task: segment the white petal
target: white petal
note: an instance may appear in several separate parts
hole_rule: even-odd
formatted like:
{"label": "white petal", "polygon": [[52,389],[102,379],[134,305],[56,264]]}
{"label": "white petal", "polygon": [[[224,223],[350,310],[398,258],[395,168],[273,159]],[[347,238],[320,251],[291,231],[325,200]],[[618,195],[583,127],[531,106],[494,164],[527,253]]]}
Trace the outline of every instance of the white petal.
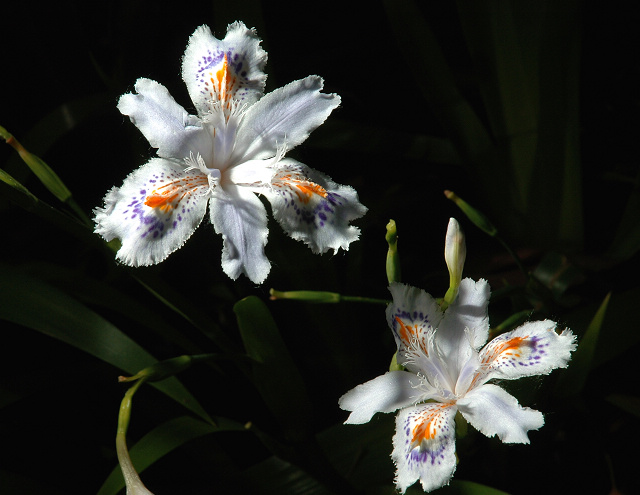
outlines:
{"label": "white petal", "polygon": [[490,384],[486,384],[472,390],[463,398],[457,401],[458,408],[466,420],[478,430],[489,437],[496,435],[505,443],[529,443],[527,432],[531,430],[536,430],[543,426],[544,420],[542,413],[538,411],[520,406],[515,398],[498,386]]}
{"label": "white petal", "polygon": [[334,94],[320,93],[324,82],[319,76],[308,76],[307,78],[293,82],[266,95],[247,110],[238,129],[238,137],[237,152],[234,156],[234,162],[238,163],[253,159],[265,158],[274,156],[279,146],[286,145],[287,149],[291,149],[304,141],[312,131],[324,122],[331,112],[340,102],[340,97]]}
{"label": "white petal", "polygon": [[222,269],[231,278],[235,280],[241,274],[245,274],[249,279],[258,284],[262,283],[270,271],[270,263],[266,257],[264,250],[268,234],[266,209],[254,193],[247,189],[230,184],[226,184],[224,188],[217,188],[214,192],[210,208],[211,220],[217,233],[222,234],[224,240],[222,258]]}
{"label": "white petal", "polygon": [[455,428],[454,419],[456,412],[456,408],[453,404],[433,403],[427,403],[404,409],[399,412],[396,419],[396,432],[393,439],[394,448],[392,456],[397,468],[396,479],[396,484],[401,493],[419,479],[425,492],[431,491],[449,483],[456,468],[455,443]]}
{"label": "white petal", "polygon": [[191,36],[183,58],[182,75],[192,100],[200,115],[204,115],[212,109],[212,105],[229,105],[228,111],[233,104],[251,105],[262,95],[267,76],[262,72],[267,59],[267,54],[260,46],[260,41],[254,29],[248,29],[241,21],[229,25],[224,40],[219,40],[213,36],[209,27],[205,25],[199,27]]}
{"label": "white petal", "polygon": [[429,346],[427,341],[433,331],[440,323],[443,316],[442,311],[434,298],[423,290],[402,283],[392,283],[389,288],[392,295],[393,301],[386,309],[387,322],[393,333],[398,347],[398,362],[403,365],[406,352],[411,346],[418,346],[427,356]]}
{"label": "white petal", "polygon": [[436,336],[438,347],[445,356],[452,356],[462,347],[466,347],[470,341],[473,348],[478,349],[485,343],[488,337],[489,324],[488,315],[488,306],[490,291],[488,283],[482,279],[476,282],[468,277],[461,282],[457,298],[446,310]]}
{"label": "white petal", "polygon": [[198,170],[185,171],[183,165],[164,159],[156,158],[141,167],[128,176],[121,187],[111,189],[106,196],[104,208],[96,208],[94,212],[96,225],[95,232],[101,234],[107,242],[118,237],[123,244],[117,254],[117,258],[126,264],[133,266],[156,264],[164,260],[168,255],[182,246],[200,223],[205,213],[209,194],[208,178]]}
{"label": "white petal", "polygon": [[486,370],[484,381],[492,378],[513,379],[526,376],[550,373],[553,369],[566,367],[570,358],[570,354],[576,348],[575,337],[569,329],[564,330],[561,334],[555,332],[556,323],[548,320],[525,323],[513,331],[497,336],[482,349],[480,356],[482,363],[482,369]]}
{"label": "white petal", "polygon": [[350,243],[358,239],[360,231],[356,226],[349,226],[349,222],[362,216],[368,209],[358,202],[357,193],[353,188],[334,183],[329,177],[293,160],[285,159],[278,162],[268,187],[258,190],[269,199],[275,218],[289,235],[295,239],[304,242],[317,255],[332,249],[336,251],[341,248],[347,251]]}
{"label": "white petal", "polygon": [[415,387],[419,384],[419,379],[411,373],[404,371],[390,371],[385,374],[356,387],[342,396],[339,400],[339,405],[342,410],[353,411],[344,424],[362,424],[368,422],[376,412],[388,413],[416,402],[418,393]]}
{"label": "white petal", "polygon": [[182,159],[188,157],[190,152],[197,153],[207,156],[210,138],[202,127],[201,123],[197,117],[189,115],[183,107],[177,104],[164,86],[150,79],[140,78],[135,85],[135,89],[138,94],[129,93],[122,96],[119,101],[118,108],[123,115],[127,115],[143,134],[152,146],[158,149],[157,154],[162,157]]}

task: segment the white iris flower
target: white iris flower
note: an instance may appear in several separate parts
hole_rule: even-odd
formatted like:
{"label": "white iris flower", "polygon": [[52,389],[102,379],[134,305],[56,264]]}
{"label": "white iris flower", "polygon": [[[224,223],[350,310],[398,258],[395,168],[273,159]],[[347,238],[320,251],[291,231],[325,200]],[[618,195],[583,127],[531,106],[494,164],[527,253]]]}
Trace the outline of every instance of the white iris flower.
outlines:
{"label": "white iris flower", "polygon": [[198,28],[190,38],[183,60],[182,75],[198,115],[191,115],[175,101],[163,85],[143,77],[135,83],[135,93],[125,94],[119,100],[118,109],[133,122],[157,151],[157,156],[128,176],[121,187],[111,189],[106,196],[104,207],[95,209],[96,232],[109,241],[117,237],[122,242],[116,258],[131,266],[157,264],[183,245],[204,218],[208,204],[210,218],[216,232],[223,236],[222,268],[234,280],[242,273],[257,284],[263,282],[271,268],[264,251],[268,234],[266,209],[255,194],[260,194],[269,200],[275,218],[293,238],[305,242],[315,254],[347,247],[359,237],[359,229],[348,224],[366,212],[353,188],[334,183],[330,178],[292,159],[285,158],[285,152],[303,142],[340,103],[339,95],[320,93],[324,83],[319,76],[308,76],[263,96],[266,75],[262,70],[268,58],[255,32],[239,21],[230,25],[223,40],[216,39],[206,25]]}
{"label": "white iris flower", "polygon": [[417,288],[397,283],[390,285],[393,301],[387,308],[387,319],[397,344],[397,361],[407,370],[389,372],[357,387],[345,394],[339,402],[341,408],[352,412],[345,423],[360,424],[368,422],[376,412],[391,412],[400,409],[397,415],[392,457],[397,467],[396,484],[401,493],[419,479],[425,491],[430,491],[449,483],[456,467],[454,418],[458,411],[475,428],[489,437],[496,435],[505,443],[530,443],[526,432],[539,429],[544,423],[543,415],[538,411],[520,406],[516,398],[489,381],[493,379],[508,380],[531,375],[546,374],[557,367],[566,367],[575,346],[575,337],[568,328],[559,334],[555,331],[556,323],[548,320],[529,322],[510,332],[500,335],[487,344],[489,325],[487,311],[490,290],[486,280],[474,281],[468,278],[461,281],[457,298],[443,312],[432,296]]}

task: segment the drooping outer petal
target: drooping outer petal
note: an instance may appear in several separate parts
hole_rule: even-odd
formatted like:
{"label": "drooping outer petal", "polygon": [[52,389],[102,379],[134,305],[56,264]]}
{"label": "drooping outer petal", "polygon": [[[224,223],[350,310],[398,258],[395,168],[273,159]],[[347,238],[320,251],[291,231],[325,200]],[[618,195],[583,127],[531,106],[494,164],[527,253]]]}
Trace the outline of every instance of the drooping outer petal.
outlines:
{"label": "drooping outer petal", "polygon": [[467,393],[465,397],[458,400],[457,405],[464,418],[473,426],[488,437],[496,435],[505,443],[529,443],[527,432],[531,430],[536,430],[543,426],[544,422],[543,415],[538,411],[520,406],[516,399],[502,388],[492,384],[485,384],[473,389]]}
{"label": "drooping outer petal", "polygon": [[356,387],[342,396],[339,400],[339,405],[342,410],[353,411],[344,424],[362,424],[368,422],[376,412],[388,413],[413,404],[417,400],[415,387],[421,382],[414,374],[404,371],[390,371],[385,374]]}
{"label": "drooping outer petal", "polygon": [[269,198],[275,218],[290,236],[307,244],[314,253],[323,253],[332,248],[335,252],[340,248],[348,250],[350,243],[358,239],[360,231],[356,226],[349,226],[349,222],[362,216],[368,210],[358,200],[357,192],[352,187],[336,184],[327,176],[291,159],[283,159],[276,166],[269,186],[255,190]]}
{"label": "drooping outer petal", "polygon": [[231,279],[237,279],[239,275],[244,273],[249,279],[258,284],[263,282],[270,270],[270,263],[266,257],[264,250],[268,234],[266,210],[255,194],[249,190],[232,184],[225,184],[224,188],[218,188],[214,191],[210,206],[210,216],[216,232],[223,235],[222,269]]}
{"label": "drooping outer petal", "polygon": [[515,379],[519,377],[550,373],[554,368],[567,367],[571,352],[576,348],[575,337],[570,330],[564,330],[560,335],[555,331],[556,323],[549,320],[528,322],[510,332],[497,336],[482,349],[480,356],[484,382],[492,378],[509,379]]}
{"label": "drooping outer petal", "polygon": [[398,349],[397,359],[400,364],[405,364],[406,352],[412,345],[417,346],[428,356],[427,338],[430,329],[437,329],[444,315],[434,298],[423,290],[402,283],[392,283],[389,288],[392,295],[393,301],[386,310],[387,321],[394,335]]}
{"label": "drooping outer petal", "polygon": [[396,480],[397,487],[403,494],[409,486],[419,479],[423,488],[427,492],[438,488],[448,483],[456,469],[455,444],[455,430],[454,419],[456,412],[456,405],[445,403],[428,403],[406,408],[400,411],[396,418],[396,432],[393,439],[393,450],[392,457],[397,467]]}
{"label": "drooping outer petal", "polygon": [[185,109],[176,102],[164,86],[150,79],[141,78],[136,82],[135,87],[136,94],[130,93],[123,95],[120,99],[117,107],[123,115],[127,115],[138,128],[153,147],[158,149],[157,153],[159,157],[181,159],[189,157],[190,153],[207,156],[207,151],[210,147],[208,134],[202,127],[198,118],[187,113]]}
{"label": "drooping outer petal", "polygon": [[237,136],[236,153],[231,161],[239,163],[252,159],[268,158],[274,156],[278,148],[286,145],[287,149],[291,149],[304,141],[312,131],[324,122],[334,108],[340,104],[339,95],[320,93],[324,81],[318,76],[309,76],[288,84],[269,93],[248,109],[238,129]]}
{"label": "drooping outer petal", "polygon": [[198,28],[190,38],[183,60],[182,75],[192,100],[201,117],[208,113],[215,104],[232,106],[234,101],[241,105],[251,105],[262,96],[266,79],[263,69],[267,59],[267,54],[260,46],[260,40],[253,29],[248,29],[241,21],[228,25],[227,34],[223,40],[219,40],[213,36],[209,27],[205,25]]}
{"label": "drooping outer petal", "polygon": [[198,170],[185,171],[181,163],[156,157],[129,175],[120,188],[113,188],[105,195],[105,208],[96,208],[95,213],[96,231],[108,241],[117,238],[121,239],[121,247],[117,254],[117,258],[126,264],[133,266],[148,265],[161,262],[171,253],[181,247],[200,223],[205,213],[209,195],[209,184],[207,176]]}

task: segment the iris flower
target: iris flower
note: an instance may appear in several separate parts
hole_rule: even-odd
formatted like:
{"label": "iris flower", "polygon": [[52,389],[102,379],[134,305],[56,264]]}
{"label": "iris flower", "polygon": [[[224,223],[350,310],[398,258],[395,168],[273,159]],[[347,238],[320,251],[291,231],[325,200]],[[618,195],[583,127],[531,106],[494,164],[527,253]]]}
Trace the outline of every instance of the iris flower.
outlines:
{"label": "iris flower", "polygon": [[398,410],[392,456],[397,468],[396,486],[402,493],[419,479],[425,491],[430,491],[449,483],[456,467],[454,418],[458,412],[475,428],[489,437],[496,435],[505,443],[529,443],[527,432],[541,428],[545,421],[539,411],[520,406],[517,399],[490,380],[509,380],[531,375],[546,374],[557,367],[566,367],[575,344],[575,336],[567,328],[559,334],[555,331],[556,323],[550,320],[529,322],[512,331],[499,335],[487,344],[489,325],[487,311],[490,290],[486,280],[474,281],[468,278],[461,281],[457,298],[443,311],[433,297],[421,289],[398,283],[391,284],[392,303],[387,307],[386,316],[397,345],[397,360],[405,369],[388,372],[349,391],[338,401],[341,408],[352,412],[345,423],[360,424],[368,422],[376,412],[391,412]]}
{"label": "iris flower", "polygon": [[223,236],[222,268],[233,280],[243,273],[256,284],[264,281],[271,268],[264,251],[268,234],[266,209],[256,194],[264,196],[270,203],[274,217],[294,239],[303,241],[316,253],[347,248],[359,235],[359,229],[348,224],[366,212],[353,188],[334,183],[329,177],[285,156],[286,152],[303,142],[340,103],[339,95],[322,93],[323,81],[319,76],[309,76],[263,95],[266,77],[263,70],[267,57],[254,30],[236,21],[229,26],[224,40],[216,39],[207,26],[200,26],[191,37],[182,60],[182,76],[198,115],[191,115],[175,101],[163,85],[146,78],[137,79],[134,93],[122,95],[117,106],[121,113],[128,116],[157,151],[157,155],[126,178],[122,186],[112,188],[104,198],[104,207],[95,209],[95,231],[109,241],[117,237],[122,242],[116,258],[129,266],[157,264],[183,245],[204,218],[207,208],[215,231]]}

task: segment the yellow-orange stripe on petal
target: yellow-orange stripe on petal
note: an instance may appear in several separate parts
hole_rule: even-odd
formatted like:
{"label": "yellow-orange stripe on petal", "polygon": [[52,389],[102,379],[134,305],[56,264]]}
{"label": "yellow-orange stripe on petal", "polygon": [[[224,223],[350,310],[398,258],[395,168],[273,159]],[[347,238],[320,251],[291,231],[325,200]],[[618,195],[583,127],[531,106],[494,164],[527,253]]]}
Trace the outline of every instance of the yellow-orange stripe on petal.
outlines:
{"label": "yellow-orange stripe on petal", "polygon": [[175,180],[158,187],[150,192],[145,199],[144,204],[152,208],[157,209],[165,213],[168,213],[179,205],[184,198],[194,192],[197,188],[204,187],[208,187],[208,181],[207,177],[203,175],[197,176],[189,176]]}
{"label": "yellow-orange stripe on petal", "polygon": [[492,345],[493,341],[489,343],[486,348],[485,354],[483,357],[483,365],[487,365],[499,360],[509,360],[521,357],[523,342],[527,342],[528,336],[521,337],[517,336],[501,342],[499,341]]}
{"label": "yellow-orange stripe on petal", "polygon": [[297,196],[298,200],[304,204],[308,204],[315,194],[323,198],[327,198],[327,191],[321,186],[304,178],[300,174],[289,173],[285,175],[281,175],[274,180],[272,186],[279,188],[287,187]]}
{"label": "yellow-orange stripe on petal", "polygon": [[437,435],[447,428],[445,410],[454,405],[447,403],[431,403],[429,408],[423,411],[413,419],[414,425],[410,432],[411,436],[411,441],[410,448],[415,448],[421,446],[424,442],[435,439]]}
{"label": "yellow-orange stripe on petal", "polygon": [[407,325],[399,316],[395,316],[395,320],[399,325],[398,335],[401,339],[404,345],[408,348],[414,348],[418,346],[426,356],[429,356],[429,352],[427,344],[426,335],[420,332],[419,324]]}

